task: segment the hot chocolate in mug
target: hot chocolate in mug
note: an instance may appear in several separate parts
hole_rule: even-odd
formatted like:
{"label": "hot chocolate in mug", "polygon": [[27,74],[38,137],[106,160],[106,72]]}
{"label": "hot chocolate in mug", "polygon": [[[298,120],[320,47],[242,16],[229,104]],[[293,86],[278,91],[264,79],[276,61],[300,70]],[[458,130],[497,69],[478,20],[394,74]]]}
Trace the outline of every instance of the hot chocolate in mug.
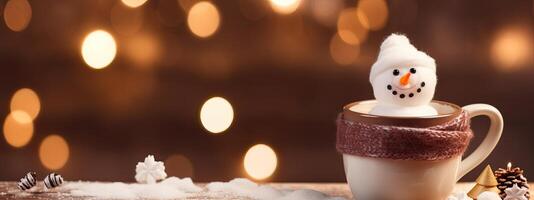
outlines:
{"label": "hot chocolate in mug", "polygon": [[[451,193],[456,182],[463,176],[482,162],[492,151],[499,141],[503,128],[503,119],[499,111],[492,106],[485,104],[474,104],[462,107],[450,103],[438,101],[432,101],[431,105],[438,111],[438,115],[419,117],[387,117],[367,114],[376,104],[376,100],[370,100],[351,103],[345,106],[343,111],[339,116],[337,124],[337,149],[342,154],[347,181],[356,200],[445,200]],[[491,124],[488,132],[480,146],[476,148],[473,153],[462,160],[462,156],[473,135],[469,126],[470,119],[482,115],[489,117]]]}

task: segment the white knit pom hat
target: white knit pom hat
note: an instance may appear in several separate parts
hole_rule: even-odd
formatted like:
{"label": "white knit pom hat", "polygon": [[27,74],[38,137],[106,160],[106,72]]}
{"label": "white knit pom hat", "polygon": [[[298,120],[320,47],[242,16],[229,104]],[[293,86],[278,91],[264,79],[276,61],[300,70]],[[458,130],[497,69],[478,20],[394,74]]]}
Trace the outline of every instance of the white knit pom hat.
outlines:
{"label": "white knit pom hat", "polygon": [[393,33],[385,39],[381,45],[379,54],[376,62],[372,66],[370,74],[370,82],[373,83],[373,81],[377,75],[387,70],[391,70],[408,65],[419,67],[425,67],[430,69],[436,72],[436,65],[434,59],[423,52],[418,50],[412,45],[407,37],[403,35]]}

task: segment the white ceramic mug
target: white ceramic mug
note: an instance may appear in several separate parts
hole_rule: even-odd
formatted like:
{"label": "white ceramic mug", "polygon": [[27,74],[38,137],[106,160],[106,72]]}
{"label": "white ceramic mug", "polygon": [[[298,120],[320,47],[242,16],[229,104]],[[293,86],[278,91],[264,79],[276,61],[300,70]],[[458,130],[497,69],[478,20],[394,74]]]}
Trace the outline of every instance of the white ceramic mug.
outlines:
{"label": "white ceramic mug", "polygon": [[[489,117],[491,124],[488,132],[485,138],[481,144],[473,153],[462,160],[461,155],[449,159],[434,161],[400,160],[364,157],[346,154],[343,154],[343,159],[346,177],[352,192],[355,200],[445,200],[452,191],[456,182],[462,177],[481,163],[492,151],[500,139],[503,128],[503,119],[499,111],[491,105],[483,104],[473,104],[460,108],[453,104],[437,101],[433,101],[432,105],[438,110],[438,113],[443,114],[454,112],[459,109],[466,111],[469,118],[483,115]],[[373,107],[376,101],[367,101],[357,102],[347,105],[344,112],[366,113]],[[417,118],[417,120],[427,120],[425,119]],[[370,114],[365,116],[374,117]]]}

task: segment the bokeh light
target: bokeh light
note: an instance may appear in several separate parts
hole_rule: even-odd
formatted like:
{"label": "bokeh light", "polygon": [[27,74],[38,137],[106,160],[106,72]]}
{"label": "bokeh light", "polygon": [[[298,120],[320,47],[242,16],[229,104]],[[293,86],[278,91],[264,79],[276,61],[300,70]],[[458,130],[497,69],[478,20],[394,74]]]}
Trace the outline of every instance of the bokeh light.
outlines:
{"label": "bokeh light", "polygon": [[188,12],[187,20],[188,26],[192,33],[200,38],[204,38],[208,37],[212,35],[216,32],[219,27],[220,23],[220,16],[219,12],[217,8],[213,3],[205,1],[196,3]]}
{"label": "bokeh light", "polygon": [[298,8],[301,2],[301,0],[270,0],[271,6],[275,12],[279,13],[280,14],[290,14],[296,11]]}
{"label": "bokeh light", "polygon": [[135,62],[135,66],[139,66],[142,68],[146,68],[152,66],[158,59],[161,53],[160,48],[160,44],[158,38],[153,36],[154,35],[146,33],[142,33],[128,38],[127,42],[125,44],[125,53],[128,58]]}
{"label": "bokeh light", "polygon": [[112,35],[107,32],[103,30],[96,30],[87,35],[84,40],[82,46],[81,52],[84,60],[89,67],[96,69],[101,69],[107,66],[112,62],[115,57],[116,53],[116,44],[114,39]]}
{"label": "bokeh light", "polygon": [[388,18],[388,8],[386,0],[360,0],[357,7],[358,11],[358,18],[364,27],[371,30],[379,30],[385,26]]}
{"label": "bokeh light", "polygon": [[339,34],[334,34],[330,42],[330,53],[332,57],[333,60],[337,63],[341,65],[348,65],[352,64],[357,60],[360,50],[359,45],[357,44],[350,44],[345,42],[340,38]]}
{"label": "bokeh light", "polygon": [[32,14],[32,10],[31,6],[27,0],[9,0],[6,4],[4,8],[4,20],[8,28],[14,31],[18,32],[24,30],[29,24],[31,20]]}
{"label": "bokeh light", "polygon": [[265,179],[271,176],[275,171],[277,167],[277,158],[276,154],[272,148],[264,144],[257,144],[250,148],[247,152],[244,158],[243,162],[245,170],[249,176],[257,180]]}
{"label": "bokeh light", "polygon": [[146,0],[121,0],[123,4],[124,4],[129,7],[133,7],[132,8],[138,7],[146,3],[148,1]]}
{"label": "bokeh light", "polygon": [[14,119],[18,122],[22,124],[26,124],[33,123],[33,119],[31,117],[27,112],[20,110],[15,110],[10,113]]}
{"label": "bokeh light", "polygon": [[176,154],[169,156],[165,161],[165,169],[167,173],[169,176],[184,177],[193,177],[194,175],[194,170],[192,162],[186,157],[183,155],[177,154]]}
{"label": "bokeh light", "polygon": [[323,25],[328,27],[332,27],[336,25],[336,22],[339,14],[343,8],[344,6],[344,1],[342,0],[315,0],[310,2],[311,4],[311,10],[314,17],[319,23]]}
{"label": "bokeh light", "polygon": [[343,41],[350,44],[360,44],[364,42],[367,38],[368,30],[363,24],[368,22],[361,23],[363,22],[359,21],[362,19],[358,17],[358,10],[355,8],[345,8],[340,14],[337,22],[338,34]]}
{"label": "bokeh light", "polygon": [[65,166],[69,158],[70,153],[69,146],[66,140],[62,137],[58,135],[48,135],[41,143],[39,149],[39,157],[41,162],[47,169],[51,170],[55,170],[60,169]]}
{"label": "bokeh light", "polygon": [[33,135],[34,128],[32,119],[30,115],[23,111],[19,110],[10,113],[5,119],[3,128],[4,136],[8,144],[14,147],[19,148],[27,145],[30,141]]}
{"label": "bokeh light", "polygon": [[513,71],[525,66],[532,62],[532,57],[533,53],[531,35],[528,31],[517,28],[509,28],[500,32],[497,36],[492,45],[491,50],[491,57],[495,65],[500,69],[504,71]]}
{"label": "bokeh light", "polygon": [[215,133],[220,133],[224,131],[229,128],[232,123],[234,116],[234,112],[231,104],[225,99],[221,97],[213,97],[206,101],[203,105],[200,111],[200,118],[201,122],[205,129],[206,129],[210,132]]}
{"label": "bokeh light", "polygon": [[41,106],[39,98],[36,92],[31,89],[27,88],[23,88],[16,91],[11,99],[10,106],[11,113],[18,110],[23,111],[28,114],[31,118],[32,120],[36,118],[38,115],[40,111]]}

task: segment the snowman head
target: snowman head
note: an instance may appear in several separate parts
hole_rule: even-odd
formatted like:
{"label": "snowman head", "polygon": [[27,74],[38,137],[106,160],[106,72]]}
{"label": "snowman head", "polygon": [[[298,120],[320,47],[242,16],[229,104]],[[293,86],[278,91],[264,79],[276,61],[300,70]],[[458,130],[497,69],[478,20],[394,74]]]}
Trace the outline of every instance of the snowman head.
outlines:
{"label": "snowman head", "polygon": [[404,35],[392,34],[382,43],[377,61],[372,66],[370,75],[370,79],[373,89],[374,95],[379,104],[384,104],[402,106],[413,106],[428,105],[433,98],[436,84],[437,83],[436,66],[434,59],[423,52],[417,50]]}

